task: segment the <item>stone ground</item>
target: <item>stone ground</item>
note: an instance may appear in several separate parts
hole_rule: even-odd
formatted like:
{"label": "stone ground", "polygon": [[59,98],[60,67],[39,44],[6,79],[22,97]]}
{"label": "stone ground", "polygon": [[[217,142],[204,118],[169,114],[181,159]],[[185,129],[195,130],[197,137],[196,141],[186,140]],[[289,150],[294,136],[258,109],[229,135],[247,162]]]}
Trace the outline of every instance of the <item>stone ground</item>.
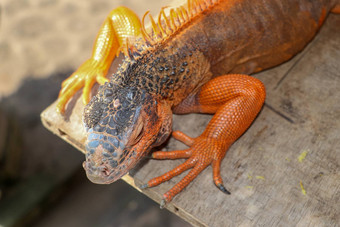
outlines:
{"label": "stone ground", "polygon": [[71,1],[67,0],[1,0],[0,6],[0,109],[4,112],[17,118],[23,135],[23,149],[20,164],[20,179],[25,179],[39,173],[45,173],[52,174],[58,178],[65,178],[71,174],[71,183],[67,185],[67,193],[61,195],[39,218],[34,224],[38,226],[190,226],[167,210],[160,210],[158,205],[123,182],[118,182],[108,186],[102,186],[89,183],[81,169],[81,163],[84,158],[82,154],[43,128],[39,116],[40,112],[56,99],[61,82],[90,55],[96,33],[100,25],[110,10],[120,5],[128,6],[140,16],[148,9],[155,16],[162,5],[166,5],[170,1],[103,0]]}

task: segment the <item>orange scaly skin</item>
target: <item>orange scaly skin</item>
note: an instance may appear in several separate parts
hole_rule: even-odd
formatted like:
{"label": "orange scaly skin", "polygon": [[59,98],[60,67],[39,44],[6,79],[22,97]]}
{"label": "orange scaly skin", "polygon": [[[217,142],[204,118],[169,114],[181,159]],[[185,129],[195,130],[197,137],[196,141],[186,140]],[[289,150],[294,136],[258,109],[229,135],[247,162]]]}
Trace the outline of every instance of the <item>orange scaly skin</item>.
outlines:
{"label": "orange scaly skin", "polygon": [[[189,146],[189,149],[167,152],[158,151],[151,154],[154,159],[170,159],[187,158],[185,162],[167,173],[152,179],[141,188],[153,187],[178,175],[188,169],[192,169],[186,176],[163,196],[163,205],[185,188],[195,177],[209,165],[213,166],[213,182],[223,192],[229,194],[223,183],[220,173],[220,165],[230,145],[241,136],[250,125],[260,111],[265,99],[265,88],[260,81],[244,74],[253,73],[279,64],[287,60],[300,51],[314,36],[330,11],[339,12],[340,0],[265,0],[261,1],[241,0],[201,0],[197,1],[189,0],[187,6],[170,10],[168,17],[162,8],[156,24],[151,17],[152,28],[146,30],[144,24],[145,15],[141,23],[132,11],[120,7],[112,11],[100,30],[95,44],[92,57],[62,84],[57,107],[59,112],[63,113],[67,102],[76,91],[84,86],[83,99],[87,104],[91,86],[96,81],[103,84],[84,110],[84,121],[89,133],[86,144],[86,160],[83,165],[90,180],[96,183],[112,183],[124,175],[154,147],[164,142],[171,132],[172,120],[172,113],[182,114],[194,112],[215,114],[203,133],[198,138],[192,138],[179,131],[172,132],[174,137]],[[127,57],[114,75],[110,78],[110,82],[104,83],[107,79],[103,76],[110,66],[115,54],[122,50]]]}
{"label": "orange scaly skin", "polygon": [[228,194],[228,191],[224,188],[220,172],[220,164],[225,155],[228,148],[249,126],[261,108],[265,98],[265,89],[262,83],[256,79],[245,75],[235,74],[218,77],[210,81],[203,86],[199,94],[198,100],[200,113],[215,113],[213,117],[202,134],[198,137],[194,139],[189,137],[181,132],[173,132],[174,137],[189,146],[190,148],[186,150],[167,152],[154,152],[152,157],[158,159],[167,159],[188,158],[184,163],[167,173],[159,177],[154,178],[148,182],[148,187],[153,187],[178,175],[189,168],[194,168],[183,179],[164,195],[165,200],[169,201],[184,188],[203,170],[212,163],[213,170],[213,179],[216,186]]}

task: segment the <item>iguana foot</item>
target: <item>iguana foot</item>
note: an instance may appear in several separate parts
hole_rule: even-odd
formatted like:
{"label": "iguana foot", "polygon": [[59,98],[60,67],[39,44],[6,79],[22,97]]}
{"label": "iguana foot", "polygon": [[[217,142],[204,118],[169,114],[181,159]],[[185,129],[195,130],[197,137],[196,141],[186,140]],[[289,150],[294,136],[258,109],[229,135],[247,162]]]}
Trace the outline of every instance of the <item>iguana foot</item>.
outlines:
{"label": "iguana foot", "polygon": [[183,163],[172,170],[158,177],[156,177],[148,181],[147,185],[143,186],[153,187],[165,182],[191,168],[190,172],[179,182],[176,185],[163,195],[164,200],[167,202],[171,201],[173,197],[181,191],[203,171],[207,166],[212,165],[213,169],[213,179],[216,186],[223,192],[227,194],[231,193],[223,186],[223,182],[220,173],[220,168],[221,162],[230,144],[227,144],[226,141],[221,141],[214,138],[209,138],[202,135],[194,139],[179,131],[176,131],[172,133],[174,137],[190,147],[190,148],[183,150],[179,150],[166,152],[162,151],[154,152],[151,156],[156,159],[172,159],[187,158],[187,160]]}
{"label": "iguana foot", "polygon": [[183,102],[177,110],[180,113],[198,112],[207,113],[214,113],[213,117],[202,134],[196,138],[192,138],[179,131],[172,132],[174,137],[189,146],[189,149],[166,152],[160,151],[152,153],[152,157],[156,159],[172,159],[187,158],[186,161],[172,170],[158,177],[152,179],[147,183],[146,187],[153,187],[174,177],[191,168],[188,174],[178,183],[163,195],[165,201],[169,202],[173,197],[181,191],[202,171],[208,166],[212,164],[213,174],[213,181],[217,188],[227,194],[231,193],[224,187],[220,172],[221,162],[225,155],[230,145],[241,136],[250,125],[262,107],[265,97],[265,89],[262,83],[255,78],[246,75],[234,74],[214,78],[204,85],[195,97],[189,97],[189,99]]}
{"label": "iguana foot", "polygon": [[125,7],[119,7],[113,10],[112,10],[102,25],[98,33],[93,49],[91,58],[86,61],[67,79],[62,84],[62,88],[59,94],[57,102],[57,112],[64,113],[66,104],[73,95],[84,86],[83,95],[83,103],[85,104],[89,103],[91,90],[94,84],[97,82],[101,85],[109,81],[106,76],[115,57],[117,55],[121,52],[127,53],[126,49],[131,47],[134,43],[126,43],[130,40],[134,40],[141,32],[141,24],[137,15],[129,9]]}
{"label": "iguana foot", "polygon": [[97,66],[100,64],[92,59],[89,59],[82,64],[71,76],[62,82],[62,88],[59,93],[57,105],[57,109],[59,113],[64,113],[66,104],[73,95],[80,89],[84,86],[82,97],[84,105],[85,104],[89,103],[91,90],[93,86],[96,82],[102,85],[110,80],[106,79],[107,69]]}

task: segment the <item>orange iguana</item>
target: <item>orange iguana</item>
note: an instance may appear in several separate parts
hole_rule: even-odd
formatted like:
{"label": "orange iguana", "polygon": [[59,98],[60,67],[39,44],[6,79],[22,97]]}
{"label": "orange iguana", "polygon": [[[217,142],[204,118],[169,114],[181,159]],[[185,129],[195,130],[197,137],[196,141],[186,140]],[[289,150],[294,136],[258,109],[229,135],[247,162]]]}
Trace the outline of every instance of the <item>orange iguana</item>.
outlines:
{"label": "orange iguana", "polygon": [[[93,50],[92,57],[83,64],[62,85],[57,104],[58,111],[63,113],[68,100],[83,86],[83,103],[88,103],[84,111],[84,121],[88,131],[86,146],[86,160],[83,165],[90,180],[96,183],[112,183],[124,175],[154,147],[163,143],[172,131],[172,113],[181,114],[196,112],[215,114],[202,134],[196,138],[192,138],[177,130],[171,134],[191,148],[167,152],[158,151],[151,154],[154,159],[172,159],[187,158],[184,163],[161,176],[152,179],[143,187],[153,187],[191,168],[190,172],[172,188],[164,194],[163,203],[169,201],[189,184],[207,166],[212,165],[214,183],[222,192],[229,194],[228,190],[224,187],[220,173],[220,165],[230,145],[241,136],[250,125],[261,109],[265,99],[265,88],[259,80],[247,75],[279,64],[289,59],[304,48],[315,35],[330,11],[340,13],[340,0],[264,0],[260,1],[242,0],[188,0],[187,5],[172,9],[166,14],[163,7],[156,23],[150,16],[151,24],[149,31],[144,25],[145,14],[141,22],[132,11],[124,7],[116,8],[110,13],[100,29]],[[108,80],[106,76],[115,55],[122,52],[127,56],[115,74]],[[95,82],[102,84],[97,94],[89,101],[90,91]]]}

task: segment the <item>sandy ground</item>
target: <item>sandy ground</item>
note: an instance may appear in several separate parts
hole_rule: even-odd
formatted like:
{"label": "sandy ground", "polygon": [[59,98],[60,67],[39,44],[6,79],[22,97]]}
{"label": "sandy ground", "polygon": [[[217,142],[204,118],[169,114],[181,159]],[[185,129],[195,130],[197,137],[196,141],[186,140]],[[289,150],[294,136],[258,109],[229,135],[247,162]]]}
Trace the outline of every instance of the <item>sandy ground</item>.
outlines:
{"label": "sandy ground", "polygon": [[102,0],[97,1],[93,0],[81,1],[59,0],[39,0],[35,1],[21,0],[1,0],[0,50],[0,94],[3,96],[8,95],[15,91],[24,78],[45,78],[53,73],[77,68],[84,60],[90,56],[92,45],[99,27],[104,20],[106,15],[114,8],[121,5],[125,5],[132,9],[140,16],[147,10],[156,15],[160,8],[170,0],[160,1],[116,0],[112,1]]}
{"label": "sandy ground", "polygon": [[16,117],[22,130],[24,147],[20,170],[23,179],[38,173],[44,172],[56,175],[61,178],[75,171],[74,183],[70,184],[67,194],[63,195],[54,206],[49,208],[35,224],[39,226],[183,226],[190,226],[168,211],[159,209],[158,205],[139,193],[123,182],[107,186],[100,186],[89,183],[81,169],[81,163],[84,158],[82,154],[43,128],[40,122],[39,116],[40,112],[56,99],[62,81],[86,59],[90,56],[92,45],[99,27],[110,10],[120,5],[128,6],[140,16],[148,9],[155,16],[161,7],[165,5],[170,1],[103,0],[71,1],[67,0],[1,0],[0,5],[1,9],[0,14],[0,109],[5,112]]}

